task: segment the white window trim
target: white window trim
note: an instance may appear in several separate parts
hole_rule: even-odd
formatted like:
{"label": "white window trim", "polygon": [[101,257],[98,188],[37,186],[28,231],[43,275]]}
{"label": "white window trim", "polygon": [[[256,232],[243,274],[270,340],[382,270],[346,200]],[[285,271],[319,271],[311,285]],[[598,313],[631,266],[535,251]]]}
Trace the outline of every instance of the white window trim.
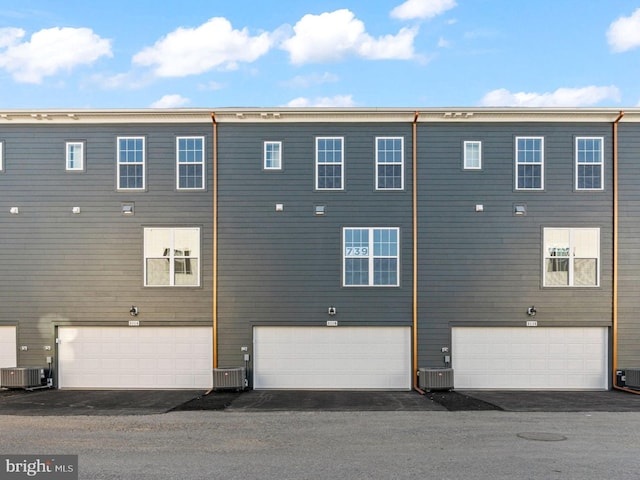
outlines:
{"label": "white window trim", "polygon": [[[545,154],[544,137],[540,136],[516,136],[514,145],[515,155],[515,190],[522,191],[543,191],[545,187]],[[530,188],[518,187],[518,165],[541,165],[541,184],[539,188]],[[539,163],[519,162],[518,140],[525,139],[540,140],[541,161]]]}
{"label": "white window trim", "polygon": [[[379,191],[395,191],[404,190],[405,182],[405,172],[404,137],[399,136],[395,137],[386,136],[384,137],[375,137],[375,189]],[[401,169],[401,186],[397,188],[380,188],[378,181],[378,171],[380,165],[400,165]],[[380,163],[379,159],[378,140],[400,140],[401,144],[400,146],[401,152],[401,161],[394,163]]]}
{"label": "white window trim", "polygon": [[[116,176],[117,180],[117,189],[125,191],[144,191],[146,188],[146,138],[143,136],[119,136],[116,140],[117,162]],[[136,165],[141,163],[135,163],[125,162],[121,163],[120,158],[120,141],[127,139],[138,139],[142,140],[142,187],[138,188],[133,188],[121,187],[120,182],[120,169],[121,165]]]}
{"label": "white window trim", "polygon": [[[399,227],[343,227],[342,238],[342,286],[349,288],[366,288],[370,287],[381,288],[392,288],[400,286],[400,273],[401,269],[400,258],[401,240]],[[345,250],[346,230],[369,230],[368,260],[369,282],[367,285],[346,285],[346,262],[347,258],[357,258],[347,256]],[[396,283],[392,285],[374,285],[374,260],[377,258],[395,258],[397,262]],[[376,256],[373,254],[374,250],[374,230],[394,230],[396,233],[398,251],[396,256]]]}
{"label": "white window trim", "polygon": [[0,172],[4,172],[4,141],[0,141]]}
{"label": "white window trim", "polygon": [[[71,172],[81,172],[85,170],[85,141],[66,141],[65,144],[65,170]],[[69,167],[70,146],[80,146],[80,167]]]}
{"label": "white window trim", "polygon": [[[482,141],[463,141],[463,170],[482,170]],[[478,159],[479,161],[478,166],[470,166],[468,162],[469,159],[467,155],[467,146],[473,144],[478,145]]]}
{"label": "white window trim", "polygon": [[[149,227],[144,229],[143,241],[144,249],[143,257],[144,272],[143,283],[144,287],[153,288],[196,288],[200,287],[201,283],[202,261],[201,263],[202,245],[201,230],[197,227],[183,227],[167,228]],[[197,260],[198,266],[197,279],[197,284],[191,285],[175,285],[175,259],[184,258],[179,256],[177,258],[174,254],[175,249],[173,244],[169,246],[169,256],[165,257],[169,262],[169,285],[149,285],[147,282],[147,260],[150,258],[161,258],[148,255],[146,249],[146,236],[148,230],[166,230],[172,232],[172,242],[176,231],[183,230],[196,230],[198,233],[198,250],[197,255],[192,255],[187,258]]]}
{"label": "white window trim", "polygon": [[[576,190],[581,191],[600,191],[604,190],[605,175],[604,164],[604,137],[580,136],[575,138],[575,186]],[[579,188],[578,184],[579,180],[578,175],[578,169],[580,165],[599,165],[601,169],[601,184],[599,188]],[[579,140],[600,140],[600,163],[578,163],[578,144]]]}
{"label": "white window trim", "polygon": [[[206,153],[205,136],[178,136],[176,139],[176,189],[182,191],[201,191],[206,189]],[[181,163],[179,159],[180,155],[180,151],[179,146],[180,140],[190,140],[188,139],[201,140],[202,142],[202,156],[201,161],[197,163],[187,162]],[[183,165],[196,165],[200,164],[202,167],[202,186],[193,188],[184,187],[180,187],[180,166]]]}
{"label": "white window trim", "polygon": [[[264,170],[273,171],[277,171],[282,170],[283,166],[283,141],[264,141],[263,146],[263,166]],[[279,150],[279,157],[278,159],[279,163],[277,167],[269,166],[267,164],[267,145],[278,145]]]}
{"label": "white window trim", "polygon": [[[601,241],[600,228],[576,228],[554,227],[545,227],[543,230],[543,237],[542,241],[543,245],[542,266],[543,287],[548,288],[596,288],[600,287],[601,255]],[[574,242],[573,237],[575,231],[597,231],[597,244],[596,271],[596,285],[574,285],[574,260],[584,258],[594,258],[592,257],[577,257],[571,254],[564,257],[551,257],[546,250],[546,232],[549,230],[569,230],[569,245],[570,253],[574,248]],[[546,259],[569,259],[568,277],[568,285],[546,285]]]}
{"label": "white window trim", "polygon": [[[345,189],[346,177],[344,157],[345,155],[345,142],[344,137],[334,136],[323,136],[321,137],[316,137],[315,146],[315,186],[317,191],[342,191]],[[318,183],[319,179],[318,174],[318,167],[321,165],[341,165],[341,188],[331,188],[319,187]],[[333,163],[319,162],[319,150],[318,145],[320,140],[340,140],[342,145],[341,152],[341,161],[338,163]]]}

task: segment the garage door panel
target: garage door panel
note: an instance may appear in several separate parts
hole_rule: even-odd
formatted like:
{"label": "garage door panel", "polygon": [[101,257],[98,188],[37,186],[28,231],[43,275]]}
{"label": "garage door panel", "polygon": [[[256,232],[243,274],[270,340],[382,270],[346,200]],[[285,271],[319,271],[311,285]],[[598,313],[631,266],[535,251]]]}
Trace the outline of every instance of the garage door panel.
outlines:
{"label": "garage door panel", "polygon": [[577,328],[455,327],[452,331],[452,354],[456,388],[535,389],[607,389],[607,328]]}
{"label": "garage door panel", "polygon": [[212,388],[211,360],[212,352],[210,327],[60,327],[58,334],[61,341],[59,348],[59,386],[63,388]]}
{"label": "garage door panel", "polygon": [[255,327],[254,332],[254,388],[267,389],[410,389],[411,378],[410,355],[410,329],[402,327]]}

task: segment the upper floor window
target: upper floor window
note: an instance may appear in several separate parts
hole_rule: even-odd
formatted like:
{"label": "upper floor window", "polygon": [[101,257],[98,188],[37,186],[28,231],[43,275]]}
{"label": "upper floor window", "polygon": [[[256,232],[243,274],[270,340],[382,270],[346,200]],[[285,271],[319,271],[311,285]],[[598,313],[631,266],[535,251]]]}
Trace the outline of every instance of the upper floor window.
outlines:
{"label": "upper floor window", "polygon": [[144,228],[144,286],[199,286],[200,280],[199,268],[200,250],[200,228]]}
{"label": "upper floor window", "polygon": [[404,188],[404,150],[402,137],[376,137],[376,190],[400,190]]}
{"label": "upper floor window", "polygon": [[344,228],[343,235],[343,286],[399,286],[399,228]]}
{"label": "upper floor window", "polygon": [[464,141],[464,152],[463,167],[465,170],[469,169],[474,170],[478,170],[482,168],[482,145],[480,141]]}
{"label": "upper floor window", "polygon": [[344,139],[341,137],[318,137],[316,140],[316,189],[321,190],[341,190],[345,187],[343,185],[344,165],[344,149],[343,151]]}
{"label": "upper floor window", "polygon": [[84,142],[79,142],[71,141],[66,143],[66,171],[84,171]]}
{"label": "upper floor window", "polygon": [[543,137],[516,137],[516,190],[540,190],[544,189],[544,141]]}
{"label": "upper floor window", "polygon": [[601,190],[604,188],[603,179],[603,167],[604,161],[603,142],[603,138],[599,137],[576,137],[576,190]]}
{"label": "upper floor window", "polygon": [[201,190],[205,188],[205,158],[204,137],[177,137],[177,190]]}
{"label": "upper floor window", "polygon": [[118,147],[117,154],[118,173],[117,174],[117,188],[123,190],[143,190],[145,187],[145,141],[144,137],[118,137],[117,142]]}
{"label": "upper floor window", "polygon": [[600,230],[596,228],[544,228],[544,286],[550,287],[569,286],[599,286],[600,246]]}
{"label": "upper floor window", "polygon": [[282,170],[282,142],[278,141],[264,141],[264,170]]}

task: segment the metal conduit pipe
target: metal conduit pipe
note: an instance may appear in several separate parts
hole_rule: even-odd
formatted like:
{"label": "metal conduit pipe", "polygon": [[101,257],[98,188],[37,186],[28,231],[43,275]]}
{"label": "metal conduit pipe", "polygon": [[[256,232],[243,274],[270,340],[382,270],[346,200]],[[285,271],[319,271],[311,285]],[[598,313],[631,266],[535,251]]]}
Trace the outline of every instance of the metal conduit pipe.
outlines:
{"label": "metal conduit pipe", "polygon": [[213,230],[213,263],[212,267],[213,271],[212,304],[212,351],[213,369],[218,368],[218,340],[217,336],[218,316],[218,244],[218,180],[217,175],[218,171],[217,144],[217,123],[214,112],[211,112],[213,131],[212,147],[213,163],[212,167],[213,171],[213,184],[212,188],[213,192],[213,216],[212,220]]}
{"label": "metal conduit pipe", "polygon": [[413,371],[413,388],[418,392],[424,396],[425,392],[419,388],[418,369],[418,230],[417,179],[417,125],[419,112],[415,112],[412,128],[412,214],[413,236],[413,304],[412,312],[413,317],[413,359],[412,363]]}
{"label": "metal conduit pipe", "polygon": [[619,160],[618,141],[618,126],[625,113],[621,110],[617,117],[613,122],[613,256],[612,301],[612,357],[613,361],[612,376],[612,385],[614,389],[636,394],[640,394],[640,392],[624,387],[617,386],[618,356],[618,288],[619,266],[619,249],[618,245],[619,231],[619,175],[618,164]]}

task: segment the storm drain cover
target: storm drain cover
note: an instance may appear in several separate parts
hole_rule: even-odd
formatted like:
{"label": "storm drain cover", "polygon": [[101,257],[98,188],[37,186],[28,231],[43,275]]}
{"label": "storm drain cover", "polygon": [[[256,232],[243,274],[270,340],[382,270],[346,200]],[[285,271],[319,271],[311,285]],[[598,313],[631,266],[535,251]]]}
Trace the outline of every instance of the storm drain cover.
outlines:
{"label": "storm drain cover", "polygon": [[537,441],[562,441],[567,440],[567,437],[559,434],[554,433],[536,432],[525,432],[516,434],[518,437],[523,439]]}

